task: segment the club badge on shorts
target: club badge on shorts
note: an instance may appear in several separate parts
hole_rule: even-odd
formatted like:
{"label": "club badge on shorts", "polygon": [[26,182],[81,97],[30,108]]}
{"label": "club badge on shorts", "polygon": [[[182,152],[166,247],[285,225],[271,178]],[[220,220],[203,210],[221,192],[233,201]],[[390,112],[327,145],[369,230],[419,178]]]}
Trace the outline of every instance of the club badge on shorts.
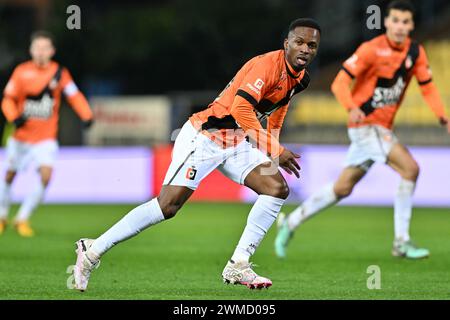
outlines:
{"label": "club badge on shorts", "polygon": [[197,171],[195,168],[191,167],[187,169],[186,175],[186,179],[193,180],[194,180],[196,175]]}

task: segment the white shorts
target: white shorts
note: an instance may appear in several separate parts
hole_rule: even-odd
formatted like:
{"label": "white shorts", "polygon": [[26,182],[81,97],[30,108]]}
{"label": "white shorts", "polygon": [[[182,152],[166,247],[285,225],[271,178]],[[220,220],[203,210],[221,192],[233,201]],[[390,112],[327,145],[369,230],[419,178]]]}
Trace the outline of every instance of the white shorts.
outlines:
{"label": "white shorts", "polygon": [[53,166],[59,148],[57,140],[45,140],[36,144],[32,144],[21,142],[11,137],[7,140],[6,153],[6,169],[9,171],[17,171],[26,169],[29,164],[32,163],[38,167],[45,166]]}
{"label": "white shorts", "polygon": [[182,128],[176,139],[172,155],[172,160],[164,180],[163,185],[168,185],[185,186],[191,189],[195,190],[203,179],[216,168],[226,176],[239,184],[243,184],[246,177],[254,168],[263,163],[272,161],[268,157],[245,140],[234,147],[223,148],[203,134],[197,131],[193,126],[190,121],[187,121]]}
{"label": "white shorts", "polygon": [[372,166],[374,162],[381,162],[386,163],[388,155],[393,147],[398,141],[398,140],[394,133],[390,130],[381,126],[375,125],[369,125],[356,128],[348,128],[348,134],[351,141],[351,144],[346,157],[345,164],[346,167],[351,166],[359,167],[366,171]]}

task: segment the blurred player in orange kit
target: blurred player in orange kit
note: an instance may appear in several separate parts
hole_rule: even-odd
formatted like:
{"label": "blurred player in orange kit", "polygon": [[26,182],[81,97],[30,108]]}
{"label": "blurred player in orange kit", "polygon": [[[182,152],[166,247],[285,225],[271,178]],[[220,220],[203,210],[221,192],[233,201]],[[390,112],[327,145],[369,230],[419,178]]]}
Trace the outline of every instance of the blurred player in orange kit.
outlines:
{"label": "blurred player in orange kit", "polygon": [[7,120],[15,125],[15,131],[8,141],[6,149],[6,176],[0,183],[0,235],[5,231],[10,205],[11,185],[17,172],[25,168],[28,164],[33,163],[37,166],[40,176],[40,181],[26,197],[19,210],[14,223],[17,231],[21,236],[28,237],[34,236],[34,232],[29,223],[30,216],[43,198],[46,188],[52,176],[53,166],[58,149],[57,135],[61,92],[65,94],[68,102],[83,121],[84,127],[89,127],[93,120],[93,115],[86,99],[76,86],[68,70],[52,59],[55,53],[55,49],[52,35],[45,31],[38,31],[32,34],[30,48],[31,60],[20,64],[16,67],[4,90],[4,97],[2,103],[2,110]]}
{"label": "blurred player in orange kit", "polygon": [[[450,124],[446,115],[444,105],[434,84],[424,48],[408,36],[414,27],[414,9],[408,1],[396,0],[388,5],[385,20],[386,33],[362,44],[352,56],[344,62],[342,69],[335,78],[331,88],[337,99],[349,112],[348,131],[351,142],[344,169],[337,181],[326,186],[308,198],[287,217],[280,213],[278,222],[279,230],[275,243],[276,255],[282,258],[286,256],[286,248],[296,228],[303,222],[315,214],[350,195],[354,187],[365,175],[374,162],[386,163],[402,177],[394,202],[394,226],[395,236],[392,251],[393,256],[415,259],[425,258],[430,254],[427,249],[418,247],[410,240],[409,229],[412,212],[412,198],[419,172],[419,166],[406,147],[402,145],[392,131],[394,117],[400,106],[404,95],[412,76],[416,77],[424,99],[446,130],[450,133]],[[350,86],[355,81],[353,90]]]}

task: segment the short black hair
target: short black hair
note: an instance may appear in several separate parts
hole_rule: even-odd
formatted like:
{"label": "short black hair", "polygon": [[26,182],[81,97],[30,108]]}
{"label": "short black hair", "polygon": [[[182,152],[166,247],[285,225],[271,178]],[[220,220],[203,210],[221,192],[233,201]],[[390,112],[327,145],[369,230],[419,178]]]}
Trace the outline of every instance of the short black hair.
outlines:
{"label": "short black hair", "polygon": [[294,30],[298,27],[309,27],[318,30],[320,34],[321,33],[321,29],[320,26],[317,21],[311,18],[298,18],[290,23],[288,31],[288,33]]}
{"label": "short black hair", "polygon": [[410,1],[406,0],[394,0],[389,3],[386,10],[386,16],[388,16],[390,12],[390,10],[394,9],[402,11],[407,11],[411,12],[414,17],[415,12],[415,8],[413,4]]}
{"label": "short black hair", "polygon": [[32,33],[30,37],[30,43],[39,38],[45,38],[50,40],[53,46],[54,44],[54,39],[53,34],[45,30],[37,30]]}

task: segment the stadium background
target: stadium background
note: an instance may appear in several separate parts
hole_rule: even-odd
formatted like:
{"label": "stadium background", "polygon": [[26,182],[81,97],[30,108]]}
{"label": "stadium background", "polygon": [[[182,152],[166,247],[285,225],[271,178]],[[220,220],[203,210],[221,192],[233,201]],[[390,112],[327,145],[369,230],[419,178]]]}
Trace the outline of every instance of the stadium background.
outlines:
{"label": "stadium background", "polygon": [[[206,107],[222,89],[246,60],[258,54],[280,48],[288,23],[297,16],[312,16],[319,20],[324,31],[318,56],[310,68],[312,82],[307,92],[298,96],[292,103],[281,138],[283,143],[297,144],[296,149],[302,153],[302,178],[298,180],[288,178],[292,189],[290,202],[299,201],[325,183],[334,179],[340,170],[348,141],[345,125],[346,113],[330,93],[329,87],[343,60],[353,52],[360,42],[383,32],[366,28],[367,6],[376,4],[383,8],[387,1],[346,1],[338,3],[331,1],[201,1],[107,1],[22,1],[3,1],[0,10],[0,83],[5,84],[15,65],[28,58],[29,33],[37,29],[48,29],[55,34],[57,50],[56,59],[69,68],[79,86],[88,97],[96,114],[96,125],[88,132],[82,132],[80,122],[69,107],[62,108],[59,139],[62,147],[54,180],[50,186],[45,202],[141,202],[156,194],[170,158],[170,144],[176,129],[180,128],[190,114]],[[450,159],[450,140],[422,99],[417,85],[414,80],[397,117],[396,131],[401,141],[412,148],[423,170],[416,196],[416,206],[450,206],[450,190],[442,176],[450,177],[450,171],[445,168]],[[450,7],[446,0],[414,1],[417,8],[415,37],[425,45],[433,72],[433,77],[448,107],[450,100],[448,58],[450,54]],[[355,192],[344,204],[390,205],[397,183],[397,176],[384,166],[376,166]],[[253,201],[254,196],[215,172],[199,189],[193,200]],[[81,30],[68,30],[65,23],[69,16],[65,9],[72,4],[79,4],[81,11]],[[19,177],[15,201],[20,200],[26,192],[34,173],[30,171],[26,177]],[[7,125],[3,135],[4,141],[12,129]]]}
{"label": "stadium background", "polygon": [[[367,7],[375,3],[383,9],[387,1],[354,0],[338,1],[251,0],[241,1],[127,0],[70,1],[66,0],[1,0],[0,5],[0,83],[3,88],[16,64],[28,59],[29,34],[35,29],[48,29],[55,35],[57,52],[55,59],[69,68],[76,82],[91,102],[97,121],[89,131],[82,130],[80,121],[66,104],[61,109],[59,140],[61,147],[54,176],[43,204],[31,219],[38,235],[30,243],[9,232],[0,238],[0,299],[81,298],[65,288],[67,266],[73,262],[73,242],[81,236],[96,236],[135,206],[156,194],[170,159],[172,136],[190,114],[207,106],[223,88],[246,60],[258,54],[280,48],[288,23],[298,17],[312,16],[319,21],[323,29],[319,54],[310,68],[312,81],[309,89],[292,102],[280,140],[302,154],[300,181],[287,176],[291,191],[287,211],[323,184],[336,178],[348,145],[345,123],[346,113],[330,93],[329,87],[341,64],[361,42],[383,32],[366,28]],[[83,298],[221,299],[428,298],[448,298],[448,233],[450,198],[450,139],[423,101],[414,80],[397,117],[396,131],[402,142],[409,146],[422,168],[414,200],[416,207],[412,227],[415,236],[432,250],[433,258],[420,264],[403,264],[389,256],[392,237],[392,202],[398,182],[398,176],[386,166],[376,165],[343,205],[308,224],[293,244],[289,263],[281,264],[273,257],[274,226],[254,258],[278,285],[267,293],[256,294],[241,290],[224,290],[218,277],[243,228],[254,194],[228,181],[217,171],[206,179],[192,199],[177,218],[131,240],[132,244],[120,246],[111,252]],[[417,7],[415,38],[424,44],[429,57],[434,80],[448,108],[450,100],[450,38],[450,6],[447,0],[412,1]],[[18,177],[13,188],[15,208],[37,178],[32,168]],[[382,293],[366,289],[366,267],[371,264],[380,265],[384,273]],[[81,7],[81,30],[68,30],[66,8],[74,3]],[[2,119],[3,145],[12,128]],[[5,158],[1,148],[0,163]]]}

